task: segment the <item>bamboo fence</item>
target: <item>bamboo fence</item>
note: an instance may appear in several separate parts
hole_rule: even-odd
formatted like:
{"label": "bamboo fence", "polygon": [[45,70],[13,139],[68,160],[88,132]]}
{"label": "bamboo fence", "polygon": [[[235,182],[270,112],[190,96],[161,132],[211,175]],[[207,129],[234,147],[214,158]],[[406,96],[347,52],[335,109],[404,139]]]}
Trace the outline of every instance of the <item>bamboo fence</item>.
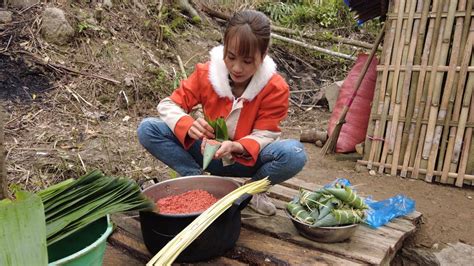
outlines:
{"label": "bamboo fence", "polygon": [[421,178],[429,182],[437,182],[453,184],[460,187],[464,184],[474,185],[474,151],[473,146],[474,108],[474,56],[472,52],[474,43],[473,0],[393,0],[390,4],[386,22],[386,32],[378,72],[377,82],[366,139],[364,157],[359,163],[379,172],[413,178]]}

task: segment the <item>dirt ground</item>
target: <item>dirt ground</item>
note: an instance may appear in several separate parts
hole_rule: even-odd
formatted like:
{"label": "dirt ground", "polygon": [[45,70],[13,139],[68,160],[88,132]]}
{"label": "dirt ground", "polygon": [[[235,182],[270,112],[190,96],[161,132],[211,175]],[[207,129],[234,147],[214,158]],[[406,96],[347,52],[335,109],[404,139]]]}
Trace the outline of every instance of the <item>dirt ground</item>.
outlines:
{"label": "dirt ground", "polygon": [[[150,30],[141,26],[142,12],[127,13],[126,9],[115,8],[103,21],[103,28],[115,28],[114,42],[107,31],[89,31],[79,36],[70,47],[41,50],[41,39],[29,40],[28,25],[19,23],[10,25],[9,31],[14,33],[14,25],[23,27],[12,41],[11,50],[19,48],[18,42],[28,42],[31,52],[49,56],[51,60],[82,71],[85,75],[72,75],[66,71],[37,68],[30,58],[13,53],[0,54],[0,66],[13,66],[21,70],[28,64],[30,70],[12,72],[5,68],[0,69],[0,93],[7,115],[5,123],[7,176],[11,189],[18,187],[30,190],[38,190],[64,179],[78,176],[94,168],[98,168],[109,174],[131,177],[141,183],[173,177],[177,174],[153,158],[140,146],[136,137],[136,127],[143,118],[157,115],[155,107],[159,100],[168,93],[165,86],[171,86],[179,71],[176,55],[180,55],[187,71],[192,71],[194,64],[206,58],[208,49],[220,43],[219,25],[177,33],[177,39],[158,48],[153,42],[139,44],[138,39],[145,41]],[[304,144],[309,160],[302,172],[296,177],[322,185],[341,177],[348,178],[363,195],[372,195],[377,201],[403,193],[416,201],[416,209],[423,214],[423,224],[410,245],[438,250],[448,243],[463,242],[474,246],[474,232],[471,225],[474,218],[473,205],[474,191],[472,187],[459,188],[390,176],[369,175],[367,170],[356,171],[356,163],[333,155],[325,157],[320,155],[320,149],[312,144]],[[337,60],[321,63],[307,54],[297,54],[275,44],[275,56],[292,89],[307,90],[338,80],[347,72],[347,63],[342,63]],[[292,106],[282,128],[285,138],[299,138],[300,130],[312,128],[326,129],[330,114],[324,103],[319,102],[321,94],[317,91],[309,94],[294,96],[293,100],[313,108],[308,109]],[[112,82],[92,77],[86,73],[96,73],[121,81],[119,85]],[[9,34],[0,35],[0,43],[4,48],[9,39]],[[39,10],[31,9],[23,16],[35,16]],[[36,74],[38,78],[16,76],[22,73]],[[309,68],[301,63],[302,58],[314,68]],[[14,94],[21,98],[4,97]],[[14,21],[24,21],[16,17]],[[8,94],[1,94],[9,89]]]}

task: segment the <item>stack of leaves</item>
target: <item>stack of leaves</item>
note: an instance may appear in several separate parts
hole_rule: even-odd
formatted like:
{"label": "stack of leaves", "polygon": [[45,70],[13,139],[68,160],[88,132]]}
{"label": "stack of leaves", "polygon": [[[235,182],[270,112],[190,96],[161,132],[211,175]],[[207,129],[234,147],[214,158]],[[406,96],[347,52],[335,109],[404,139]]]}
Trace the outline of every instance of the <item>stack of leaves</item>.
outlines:
{"label": "stack of leaves", "polygon": [[42,199],[45,211],[47,238],[47,244],[50,245],[68,236],[95,221],[109,214],[126,211],[152,209],[155,205],[142,194],[139,187],[134,181],[127,178],[123,178],[104,176],[100,171],[96,170],[83,176],[76,180],[69,179],[48,188],[37,193]]}
{"label": "stack of leaves", "polygon": [[203,158],[203,169],[206,169],[208,165],[209,165],[218,149],[221,147],[221,142],[225,141],[229,139],[227,127],[226,122],[224,118],[219,118],[215,120],[205,119],[208,123],[214,130],[215,140],[208,140],[205,145],[204,149]]}
{"label": "stack of leaves", "polygon": [[323,188],[315,191],[301,190],[299,194],[291,201],[287,205],[287,210],[295,219],[312,227],[326,227],[352,224],[359,223],[363,220],[365,215],[364,211],[368,208],[363,199],[358,196],[349,186],[343,186],[337,183],[332,187]]}

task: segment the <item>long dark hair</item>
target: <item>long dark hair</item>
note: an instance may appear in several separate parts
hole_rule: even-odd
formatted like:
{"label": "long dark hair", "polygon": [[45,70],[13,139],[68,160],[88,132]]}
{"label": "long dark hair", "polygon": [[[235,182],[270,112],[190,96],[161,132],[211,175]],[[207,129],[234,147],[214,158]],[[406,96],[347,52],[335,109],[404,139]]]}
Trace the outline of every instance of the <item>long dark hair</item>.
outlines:
{"label": "long dark hair", "polygon": [[[264,56],[269,46],[271,29],[270,20],[263,13],[252,10],[243,10],[235,13],[233,17],[229,21],[224,36],[224,48],[228,47],[229,42],[238,40],[239,44],[237,45],[238,49],[237,53],[245,57],[254,57],[256,50],[260,51],[261,55]],[[224,49],[224,59],[227,55],[227,49]]]}

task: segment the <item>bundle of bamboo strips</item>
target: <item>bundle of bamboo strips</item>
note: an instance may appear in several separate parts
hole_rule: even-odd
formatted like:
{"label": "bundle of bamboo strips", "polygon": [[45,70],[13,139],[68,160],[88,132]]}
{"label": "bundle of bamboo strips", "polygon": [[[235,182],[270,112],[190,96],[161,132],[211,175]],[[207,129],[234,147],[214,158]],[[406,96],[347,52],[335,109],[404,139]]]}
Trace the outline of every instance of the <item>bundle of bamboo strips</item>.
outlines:
{"label": "bundle of bamboo strips", "polygon": [[472,53],[474,41],[474,24],[472,20],[473,0],[456,0],[452,1],[440,0],[393,0],[390,5],[386,23],[386,33],[381,61],[377,69],[379,73],[365,147],[364,159],[359,162],[371,169],[377,166],[379,173],[388,172],[392,175],[415,178],[424,178],[427,182],[438,181],[457,185],[473,184],[474,176],[474,151],[471,147],[474,123],[474,104],[473,100],[474,74],[474,57]]}

